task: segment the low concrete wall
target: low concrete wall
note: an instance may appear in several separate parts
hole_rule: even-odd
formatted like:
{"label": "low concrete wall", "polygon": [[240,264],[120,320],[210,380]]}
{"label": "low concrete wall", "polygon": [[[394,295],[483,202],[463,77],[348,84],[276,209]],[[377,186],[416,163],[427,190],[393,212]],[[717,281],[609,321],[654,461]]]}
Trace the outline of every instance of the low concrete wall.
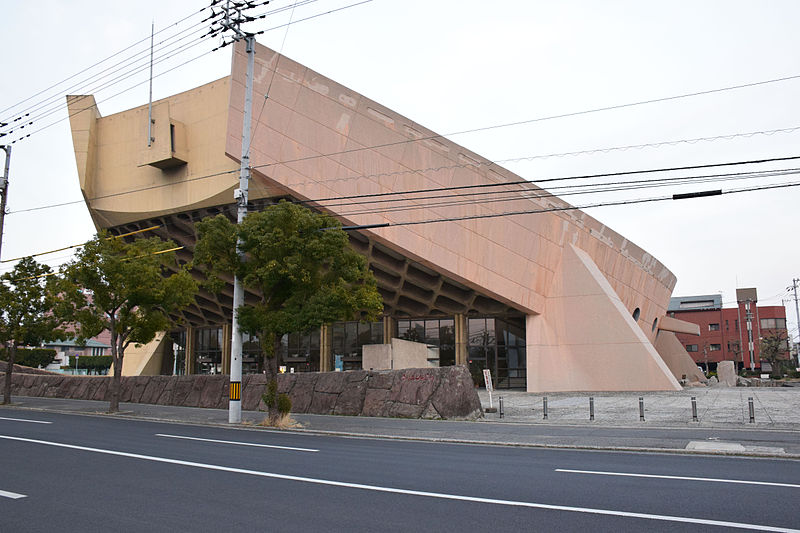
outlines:
{"label": "low concrete wall", "polygon": [[[474,419],[482,416],[480,402],[467,368],[462,365],[441,368],[409,369],[394,371],[361,371],[283,374],[279,376],[279,392],[288,393],[292,401],[292,412],[302,413],[439,419]],[[120,402],[227,409],[228,405],[229,375],[191,375],[187,376],[138,376],[122,377],[120,396]],[[110,376],[73,376],[54,374],[37,374],[17,373],[16,368],[12,378],[12,395],[81,399],[107,401]],[[261,396],[265,389],[266,380],[264,375],[243,375],[242,394],[242,409],[253,411],[263,407]]]}

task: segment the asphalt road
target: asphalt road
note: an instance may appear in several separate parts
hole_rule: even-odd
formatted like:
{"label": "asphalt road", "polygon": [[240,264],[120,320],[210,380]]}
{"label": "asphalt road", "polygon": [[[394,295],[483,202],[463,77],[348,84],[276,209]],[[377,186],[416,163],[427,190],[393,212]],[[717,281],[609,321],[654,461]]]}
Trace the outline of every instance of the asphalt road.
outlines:
{"label": "asphalt road", "polygon": [[800,462],[791,460],[539,449],[354,438],[172,424],[110,418],[8,410],[0,417],[0,531],[383,531],[693,531],[749,529],[782,531],[800,528]]}

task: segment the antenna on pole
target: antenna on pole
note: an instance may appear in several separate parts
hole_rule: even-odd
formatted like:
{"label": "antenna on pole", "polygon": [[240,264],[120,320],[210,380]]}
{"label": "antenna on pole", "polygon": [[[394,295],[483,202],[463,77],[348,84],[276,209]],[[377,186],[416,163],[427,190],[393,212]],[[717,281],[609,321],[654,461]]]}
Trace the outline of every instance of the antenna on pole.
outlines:
{"label": "antenna on pole", "polygon": [[153,122],[152,115],[152,98],[153,76],[153,62],[154,40],[154,19],[151,23],[151,43],[150,58],[149,77],[150,75],[149,84],[149,95],[148,118],[147,146],[150,147],[155,138],[152,135],[152,126]]}

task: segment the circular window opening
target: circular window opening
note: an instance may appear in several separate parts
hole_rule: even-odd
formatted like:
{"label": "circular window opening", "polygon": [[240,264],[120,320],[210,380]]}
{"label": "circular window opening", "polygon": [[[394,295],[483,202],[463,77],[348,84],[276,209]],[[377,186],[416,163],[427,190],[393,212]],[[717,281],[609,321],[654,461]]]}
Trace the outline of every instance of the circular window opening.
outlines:
{"label": "circular window opening", "polygon": [[658,323],[658,319],[656,318],[655,318],[652,325],[652,330],[650,331],[654,332],[656,331]]}
{"label": "circular window opening", "polygon": [[632,314],[634,320],[637,321],[638,321],[640,314],[640,310],[637,306],[637,308],[635,308]]}

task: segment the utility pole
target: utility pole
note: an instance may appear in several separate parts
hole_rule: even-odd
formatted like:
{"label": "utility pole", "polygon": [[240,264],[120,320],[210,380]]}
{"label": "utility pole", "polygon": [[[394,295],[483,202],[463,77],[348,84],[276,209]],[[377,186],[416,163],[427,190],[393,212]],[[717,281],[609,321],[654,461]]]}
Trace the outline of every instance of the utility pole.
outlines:
{"label": "utility pole", "polygon": [[3,196],[0,199],[0,255],[1,257],[4,220],[6,209],[8,186],[9,171],[11,154],[11,145],[2,145],[0,147],[5,151],[6,155],[3,174],[0,183],[0,194]]}
{"label": "utility pole", "polygon": [[[800,368],[800,307],[798,304],[798,284],[800,284],[800,279],[794,278],[792,281],[792,286],[788,288],[793,290],[794,294],[795,307],[796,311],[796,316],[798,332],[798,348],[796,356],[797,356],[797,364]],[[2,224],[0,222],[0,228],[2,228]]]}
{"label": "utility pole", "polygon": [[[250,175],[249,153],[252,112],[252,102],[255,36],[251,33],[246,33],[241,30],[241,24],[250,20],[242,14],[242,9],[246,9],[245,4],[228,0],[223,8],[225,17],[220,21],[221,29],[233,32],[232,40],[237,41],[244,39],[246,45],[247,61],[247,68],[245,90],[244,115],[242,135],[242,151],[239,186],[234,192],[234,198],[237,203],[237,224],[241,224],[246,216],[248,208],[248,194]],[[242,349],[243,341],[242,334],[239,328],[238,309],[244,304],[244,288],[237,274],[234,279],[232,325],[229,408],[229,423],[241,423]],[[243,254],[240,248],[242,243],[240,239],[237,243],[237,252],[242,258]]]}
{"label": "utility pole", "polygon": [[751,300],[749,298],[745,303],[745,307],[747,323],[748,341],[748,347],[750,358],[750,369],[753,373],[755,368],[754,355],[754,342],[753,337],[752,322],[753,314],[750,309]]}

